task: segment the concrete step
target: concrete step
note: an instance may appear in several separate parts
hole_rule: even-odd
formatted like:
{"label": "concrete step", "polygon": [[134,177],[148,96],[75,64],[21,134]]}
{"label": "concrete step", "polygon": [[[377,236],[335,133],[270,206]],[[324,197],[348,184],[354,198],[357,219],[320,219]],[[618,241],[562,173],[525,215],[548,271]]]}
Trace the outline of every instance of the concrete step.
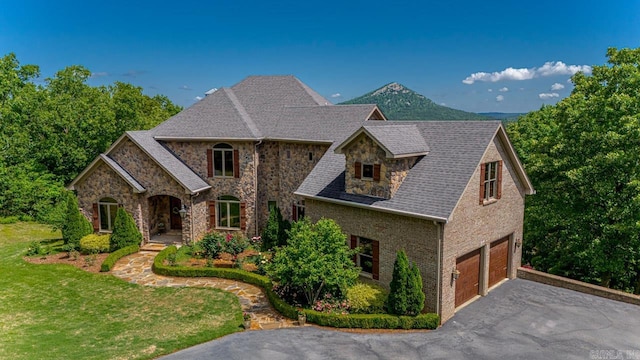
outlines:
{"label": "concrete step", "polygon": [[148,251],[159,252],[166,248],[167,247],[165,244],[161,243],[146,243],[139,249],[142,251]]}

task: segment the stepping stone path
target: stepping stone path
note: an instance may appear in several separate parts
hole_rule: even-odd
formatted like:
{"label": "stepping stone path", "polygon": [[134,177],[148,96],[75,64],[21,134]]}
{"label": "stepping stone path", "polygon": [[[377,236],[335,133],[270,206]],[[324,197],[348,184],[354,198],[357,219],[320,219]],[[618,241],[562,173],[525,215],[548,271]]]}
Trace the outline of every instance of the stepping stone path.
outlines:
{"label": "stepping stone path", "polygon": [[238,296],[243,311],[251,314],[252,321],[251,330],[266,329],[274,329],[293,326],[298,323],[281,315],[272,308],[263,290],[257,286],[233,280],[209,277],[189,278],[161,276],[152,272],[152,263],[158,251],[143,251],[124,257],[118,261],[111,271],[113,275],[131,283],[148,286],[197,287],[210,287],[228,291]]}

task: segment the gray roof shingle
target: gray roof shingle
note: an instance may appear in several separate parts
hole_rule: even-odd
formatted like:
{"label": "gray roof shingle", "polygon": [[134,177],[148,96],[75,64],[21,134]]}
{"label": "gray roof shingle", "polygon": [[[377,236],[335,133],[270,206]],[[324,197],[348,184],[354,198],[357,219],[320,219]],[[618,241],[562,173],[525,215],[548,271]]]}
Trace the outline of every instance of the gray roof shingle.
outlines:
{"label": "gray roof shingle", "polygon": [[100,154],[99,157],[110,167],[115,171],[130,185],[134,188],[135,192],[140,193],[147,191],[139,182],[124,169],[114,160],[104,154]]}
{"label": "gray roof shingle", "polygon": [[384,149],[388,158],[396,158],[410,156],[426,155],[429,151],[429,147],[415,125],[397,125],[395,121],[393,126],[380,126],[368,125],[364,126],[358,131],[353,134],[336,148],[335,152],[340,153],[344,153],[345,148],[363,132],[370,137]]}
{"label": "gray roof shingle", "polygon": [[125,134],[135,143],[172,177],[187,190],[193,194],[210,188],[211,186],[180,160],[167,149],[153,138],[153,133],[149,131],[129,131]]}
{"label": "gray roof shingle", "polygon": [[345,156],[331,151],[327,152],[297,190],[297,194],[351,202],[377,209],[411,213],[434,219],[445,220],[449,218],[471,177],[479,164],[486,149],[501,125],[499,121],[460,121],[390,122],[367,121],[365,127],[380,127],[413,125],[429,147],[429,153],[421,158],[409,172],[393,198],[387,199],[347,194],[344,187]]}

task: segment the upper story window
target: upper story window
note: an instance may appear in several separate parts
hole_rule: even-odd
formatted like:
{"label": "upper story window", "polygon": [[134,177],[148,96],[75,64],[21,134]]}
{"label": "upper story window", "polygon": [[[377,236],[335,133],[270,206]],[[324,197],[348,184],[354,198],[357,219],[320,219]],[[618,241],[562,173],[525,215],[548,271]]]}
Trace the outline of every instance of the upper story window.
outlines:
{"label": "upper story window", "polygon": [[354,171],[354,176],[356,179],[360,179],[378,181],[380,180],[380,164],[368,164],[359,162],[355,162]]}
{"label": "upper story window", "polygon": [[218,144],[214,146],[213,153],[213,159],[214,175],[220,177],[234,177],[234,155],[233,146],[226,144]]}
{"label": "upper story window", "polygon": [[115,221],[118,205],[116,200],[112,198],[103,198],[98,202],[99,222],[99,231],[104,232],[111,232]]}
{"label": "upper story window", "polygon": [[495,161],[482,164],[481,167],[481,175],[480,204],[484,204],[493,200],[501,199],[501,187],[502,161]]}

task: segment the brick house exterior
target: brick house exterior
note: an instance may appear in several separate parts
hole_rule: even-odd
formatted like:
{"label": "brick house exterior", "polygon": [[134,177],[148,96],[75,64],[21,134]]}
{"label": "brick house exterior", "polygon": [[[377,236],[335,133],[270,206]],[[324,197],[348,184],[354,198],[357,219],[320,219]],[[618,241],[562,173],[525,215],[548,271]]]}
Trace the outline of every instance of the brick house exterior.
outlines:
{"label": "brick house exterior", "polygon": [[241,231],[250,237],[259,234],[266,223],[270,206],[278,206],[285,217],[294,220],[303,215],[315,221],[322,217],[335,219],[347,235],[348,245],[362,249],[356,260],[364,276],[388,288],[397,251],[404,250],[421,271],[426,298],[425,311],[440,313],[443,322],[453,316],[455,309],[479,295],[484,295],[502,279],[515,277],[521,258],[522,226],[525,195],[534,192],[500,122],[407,122],[387,121],[376,105],[333,105],[293,76],[251,76],[230,88],[220,89],[151,130],[127,132],[85,169],[68,187],[76,191],[83,214],[93,221],[95,231],[110,232],[113,209],[121,205],[134,217],[146,243],[161,231],[172,231],[181,235],[184,242],[197,241],[207,230]]}

